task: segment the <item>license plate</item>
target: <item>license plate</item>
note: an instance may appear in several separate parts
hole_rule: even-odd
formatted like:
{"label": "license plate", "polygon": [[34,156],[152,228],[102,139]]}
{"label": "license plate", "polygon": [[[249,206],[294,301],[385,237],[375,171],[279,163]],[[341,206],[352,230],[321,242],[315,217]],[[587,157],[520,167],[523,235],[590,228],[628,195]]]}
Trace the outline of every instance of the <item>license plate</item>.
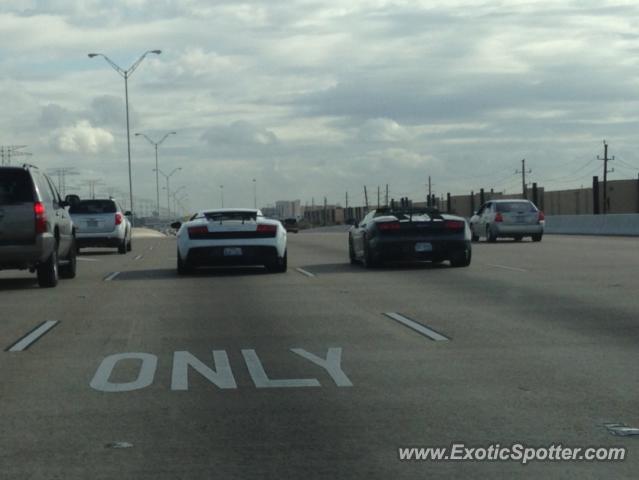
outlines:
{"label": "license plate", "polygon": [[425,242],[415,243],[415,251],[418,252],[428,252],[432,251],[432,244],[430,243]]}
{"label": "license plate", "polygon": [[98,221],[94,220],[90,220],[88,221],[87,222],[87,226],[90,227],[98,227]]}
{"label": "license plate", "polygon": [[242,254],[242,249],[240,248],[224,248],[223,253],[224,256],[241,256]]}
{"label": "license plate", "polygon": [[516,222],[519,223],[525,223],[526,219],[525,220],[525,216],[517,216],[516,218]]}

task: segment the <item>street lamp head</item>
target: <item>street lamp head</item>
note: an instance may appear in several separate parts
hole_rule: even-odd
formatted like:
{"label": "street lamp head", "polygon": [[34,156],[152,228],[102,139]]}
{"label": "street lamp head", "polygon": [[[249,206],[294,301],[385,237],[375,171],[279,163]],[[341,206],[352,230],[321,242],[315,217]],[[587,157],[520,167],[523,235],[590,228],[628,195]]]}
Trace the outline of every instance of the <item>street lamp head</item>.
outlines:
{"label": "street lamp head", "polygon": [[97,53],[89,53],[88,56],[90,58],[92,58],[98,56],[100,55]]}
{"label": "street lamp head", "polygon": [[156,49],[158,50],[151,50],[150,54],[151,53],[153,53],[158,55],[162,53],[162,50]]}
{"label": "street lamp head", "polygon": [[141,136],[143,134],[139,133],[136,133],[133,135],[137,136]]}

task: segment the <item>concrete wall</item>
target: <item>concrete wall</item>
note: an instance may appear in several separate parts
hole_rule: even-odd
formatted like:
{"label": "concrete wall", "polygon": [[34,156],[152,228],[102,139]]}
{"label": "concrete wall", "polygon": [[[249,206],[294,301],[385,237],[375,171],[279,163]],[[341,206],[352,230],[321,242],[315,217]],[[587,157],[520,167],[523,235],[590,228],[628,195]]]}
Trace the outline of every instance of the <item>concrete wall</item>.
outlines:
{"label": "concrete wall", "polygon": [[616,235],[639,236],[639,214],[607,214],[605,215],[560,215],[546,216],[545,223],[545,233],[552,234],[570,234],[593,235]]}

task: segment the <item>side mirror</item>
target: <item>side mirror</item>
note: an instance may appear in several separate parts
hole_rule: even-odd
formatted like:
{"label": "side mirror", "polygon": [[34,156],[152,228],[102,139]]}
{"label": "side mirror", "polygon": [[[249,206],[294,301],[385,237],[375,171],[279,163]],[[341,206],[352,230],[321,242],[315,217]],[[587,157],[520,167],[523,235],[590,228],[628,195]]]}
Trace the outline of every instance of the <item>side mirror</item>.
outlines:
{"label": "side mirror", "polygon": [[69,206],[73,206],[80,202],[80,198],[78,195],[72,194],[68,194],[70,195],[66,195],[64,200],[63,203],[64,206],[69,205]]}
{"label": "side mirror", "polygon": [[181,227],[182,223],[178,221],[177,221],[170,224],[171,228],[177,230]]}
{"label": "side mirror", "polygon": [[123,213],[125,214],[124,215],[128,217],[132,216],[132,212],[131,211],[127,211]]}

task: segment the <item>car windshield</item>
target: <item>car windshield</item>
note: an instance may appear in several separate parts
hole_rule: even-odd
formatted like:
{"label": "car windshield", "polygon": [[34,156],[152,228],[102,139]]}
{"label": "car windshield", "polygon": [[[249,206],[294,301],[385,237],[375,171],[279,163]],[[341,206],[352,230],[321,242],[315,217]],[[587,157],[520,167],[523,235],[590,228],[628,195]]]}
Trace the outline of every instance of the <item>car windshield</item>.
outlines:
{"label": "car windshield", "polygon": [[496,211],[503,213],[520,212],[524,212],[528,213],[537,211],[536,207],[530,202],[496,202]]}
{"label": "car windshield", "polygon": [[7,205],[16,203],[33,202],[33,188],[31,179],[27,171],[16,169],[0,169],[0,205]]}
{"label": "car windshield", "polygon": [[114,213],[117,211],[115,203],[110,200],[82,200],[71,205],[69,212],[73,214],[95,214]]}
{"label": "car windshield", "polygon": [[205,212],[204,215],[207,220],[212,221],[218,222],[231,221],[255,221],[257,218],[257,213],[252,211],[225,211],[223,212]]}

